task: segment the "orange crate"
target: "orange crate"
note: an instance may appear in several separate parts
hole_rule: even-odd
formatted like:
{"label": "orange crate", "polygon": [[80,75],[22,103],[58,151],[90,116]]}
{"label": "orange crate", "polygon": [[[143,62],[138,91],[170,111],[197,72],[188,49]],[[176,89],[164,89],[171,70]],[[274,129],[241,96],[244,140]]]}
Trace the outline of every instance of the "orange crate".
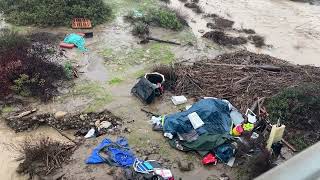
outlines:
{"label": "orange crate", "polygon": [[72,21],[72,28],[75,29],[88,29],[92,28],[92,25],[90,20],[85,18],[74,18]]}

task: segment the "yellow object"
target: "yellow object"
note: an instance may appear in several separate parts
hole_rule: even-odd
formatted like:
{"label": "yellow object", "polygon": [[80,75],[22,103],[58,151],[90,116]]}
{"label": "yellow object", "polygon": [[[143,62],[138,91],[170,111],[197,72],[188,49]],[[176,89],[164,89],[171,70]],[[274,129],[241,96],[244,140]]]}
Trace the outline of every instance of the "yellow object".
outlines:
{"label": "yellow object", "polygon": [[244,131],[252,131],[254,128],[254,124],[248,123],[244,124],[243,123],[243,127]]}
{"label": "yellow object", "polygon": [[276,125],[272,125],[272,128],[270,133],[269,138],[267,142],[267,149],[270,150],[271,150],[272,143],[273,144],[277,142],[281,141],[282,138],[284,133],[285,127],[285,125],[283,125],[279,127]]}
{"label": "yellow object", "polygon": [[235,126],[232,130],[232,135],[235,136],[240,136],[243,131],[243,127],[242,129],[241,125],[237,125],[239,126]]}

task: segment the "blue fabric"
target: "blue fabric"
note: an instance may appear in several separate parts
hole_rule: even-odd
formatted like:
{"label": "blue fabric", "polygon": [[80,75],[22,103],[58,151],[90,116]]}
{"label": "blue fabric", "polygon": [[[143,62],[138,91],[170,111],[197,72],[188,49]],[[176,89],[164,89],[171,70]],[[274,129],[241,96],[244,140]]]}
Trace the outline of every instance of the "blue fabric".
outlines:
{"label": "blue fabric", "polygon": [[196,112],[205,124],[202,127],[195,130],[200,134],[207,132],[211,134],[223,134],[230,131],[231,125],[230,111],[227,103],[219,99],[203,99],[194,104],[192,107],[185,111],[165,116],[164,126],[163,128],[165,133],[170,133],[175,136],[177,133],[181,134],[185,133],[189,133],[193,128],[193,127],[188,117],[189,113]]}
{"label": "blue fabric", "polygon": [[87,51],[87,49],[85,47],[85,41],[83,37],[77,34],[72,33],[72,34],[67,35],[64,40],[64,42],[69,44],[73,44],[82,51]]}
{"label": "blue fabric", "polygon": [[86,163],[89,164],[97,164],[106,162],[99,154],[101,150],[105,151],[106,154],[110,155],[111,160],[114,165],[124,167],[129,167],[133,165],[135,158],[135,157],[133,153],[130,149],[128,143],[128,142],[125,138],[121,137],[119,138],[118,138],[116,142],[112,142],[111,140],[106,138],[92,151],[91,155],[87,158]]}

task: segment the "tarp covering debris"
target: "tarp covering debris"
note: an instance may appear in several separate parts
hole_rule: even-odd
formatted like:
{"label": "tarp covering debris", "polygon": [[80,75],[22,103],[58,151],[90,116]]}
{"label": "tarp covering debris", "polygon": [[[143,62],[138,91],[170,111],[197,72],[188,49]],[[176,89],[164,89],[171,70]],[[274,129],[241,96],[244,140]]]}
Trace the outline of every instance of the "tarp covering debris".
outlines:
{"label": "tarp covering debris", "polygon": [[73,44],[77,46],[77,48],[78,48],[82,51],[87,51],[87,49],[85,47],[85,41],[83,37],[77,34],[73,33],[68,35],[67,35],[64,40],[64,43]]}
{"label": "tarp covering debris", "polygon": [[185,111],[170,115],[166,115],[163,128],[165,133],[170,133],[173,135],[189,133],[194,129],[188,117],[189,114],[196,112],[203,121],[204,125],[200,128],[196,129],[196,130],[200,135],[206,132],[212,134],[223,134],[229,132],[232,124],[230,116],[230,110],[227,103],[219,99],[203,99],[196,103],[189,109]]}

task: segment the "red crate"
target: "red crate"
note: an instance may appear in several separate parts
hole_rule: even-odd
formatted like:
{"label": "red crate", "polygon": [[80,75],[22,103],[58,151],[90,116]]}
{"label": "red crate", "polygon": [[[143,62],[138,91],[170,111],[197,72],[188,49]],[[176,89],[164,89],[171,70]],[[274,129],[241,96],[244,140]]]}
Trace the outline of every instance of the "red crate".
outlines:
{"label": "red crate", "polygon": [[90,20],[85,18],[74,18],[72,21],[72,28],[75,29],[88,29],[92,28],[92,25]]}

